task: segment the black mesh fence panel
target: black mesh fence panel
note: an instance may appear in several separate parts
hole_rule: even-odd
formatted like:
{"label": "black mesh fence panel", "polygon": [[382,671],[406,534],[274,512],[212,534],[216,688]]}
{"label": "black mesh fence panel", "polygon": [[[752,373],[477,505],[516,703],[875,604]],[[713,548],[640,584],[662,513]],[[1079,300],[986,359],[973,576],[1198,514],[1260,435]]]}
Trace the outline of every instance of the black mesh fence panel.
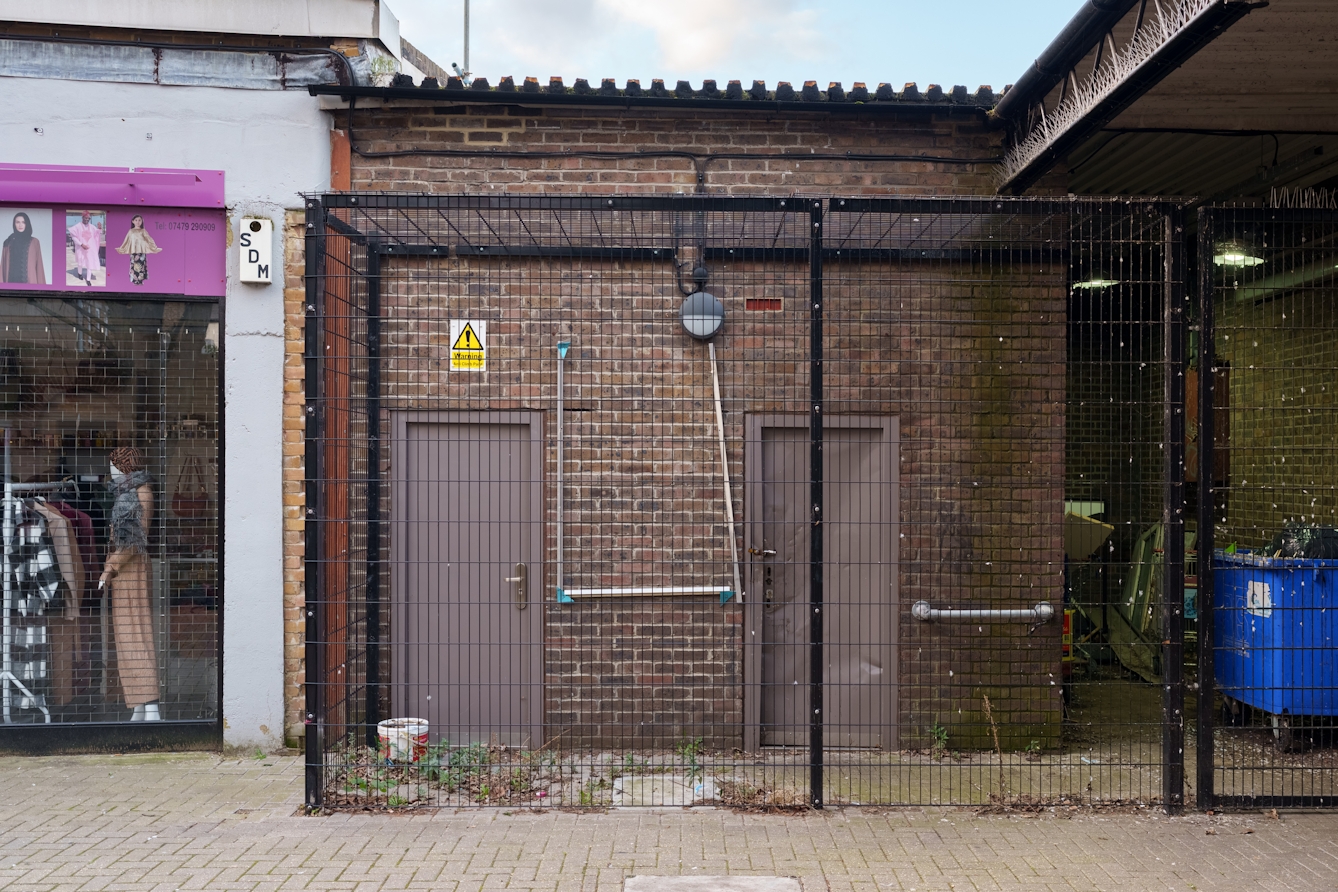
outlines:
{"label": "black mesh fence panel", "polygon": [[1184,481],[1173,439],[1185,422],[1183,233],[1176,208],[1150,203],[1031,200],[466,197],[337,195],[308,204],[308,803],[311,807],[728,805],[795,809],[827,804],[965,804],[988,808],[1181,802],[1183,713]]}
{"label": "black mesh fence panel", "polygon": [[1338,313],[1334,312],[1338,269],[1338,215],[1329,210],[1239,208],[1207,210],[1201,218],[1200,281],[1211,302],[1202,308],[1213,334],[1195,367],[1213,408],[1198,447],[1212,463],[1201,498],[1200,523],[1214,532],[1199,554],[1198,592],[1212,605],[1207,628],[1197,630],[1205,677],[1212,675],[1216,696],[1201,705],[1201,735],[1216,727],[1199,769],[1204,786],[1211,782],[1218,805],[1333,805],[1337,800],[1334,779],[1334,716],[1338,714],[1335,613],[1338,573],[1338,437]]}

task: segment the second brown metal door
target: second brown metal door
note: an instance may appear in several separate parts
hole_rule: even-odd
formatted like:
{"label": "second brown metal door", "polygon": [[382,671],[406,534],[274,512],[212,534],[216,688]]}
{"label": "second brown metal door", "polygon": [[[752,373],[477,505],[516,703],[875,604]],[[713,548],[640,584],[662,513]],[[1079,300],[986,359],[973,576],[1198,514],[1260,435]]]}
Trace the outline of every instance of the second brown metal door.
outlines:
{"label": "second brown metal door", "polygon": [[[824,711],[824,739],[827,745],[889,749],[897,747],[897,420],[886,418],[828,418],[824,434]],[[749,475],[751,508],[760,514],[751,525],[753,628],[760,632],[760,660],[755,660],[761,745],[807,745],[809,741],[810,669],[810,442],[805,419],[754,418],[750,433],[758,473]]]}
{"label": "second brown metal door", "polygon": [[451,413],[405,412],[396,417],[393,545],[395,549],[394,684],[396,715],[427,719],[431,740],[527,747],[541,744],[542,677],[541,630],[541,498],[539,421],[528,413]]}

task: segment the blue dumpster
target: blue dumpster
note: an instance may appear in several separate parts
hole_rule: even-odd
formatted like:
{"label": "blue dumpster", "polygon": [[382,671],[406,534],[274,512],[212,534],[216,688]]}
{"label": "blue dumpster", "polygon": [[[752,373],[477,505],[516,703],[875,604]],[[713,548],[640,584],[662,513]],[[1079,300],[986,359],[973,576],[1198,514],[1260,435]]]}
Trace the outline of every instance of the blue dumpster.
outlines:
{"label": "blue dumpster", "polygon": [[1270,558],[1249,553],[1229,554],[1218,552],[1214,558],[1214,661],[1217,689],[1224,695],[1271,714],[1298,716],[1335,716],[1338,710],[1338,560],[1295,558]]}

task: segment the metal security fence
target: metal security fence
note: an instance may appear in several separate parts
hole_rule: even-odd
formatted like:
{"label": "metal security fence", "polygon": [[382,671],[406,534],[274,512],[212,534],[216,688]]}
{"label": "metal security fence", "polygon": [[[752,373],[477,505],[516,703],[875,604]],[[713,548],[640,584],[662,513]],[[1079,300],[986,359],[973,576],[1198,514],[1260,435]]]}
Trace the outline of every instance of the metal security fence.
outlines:
{"label": "metal security fence", "polygon": [[1056,200],[344,195],[308,202],[307,449],[307,805],[312,808],[488,805],[601,807],[704,803],[777,808],[851,804],[1160,804],[1175,810],[1203,784],[1186,780],[1186,693],[1208,689],[1184,622],[1197,542],[1184,451],[1194,446],[1194,365],[1208,341],[1185,282],[1194,281],[1183,210],[1171,204]]}
{"label": "metal security fence", "polygon": [[1328,806],[1338,803],[1335,785],[1334,715],[1338,715],[1338,631],[1333,621],[1338,579],[1338,311],[1338,214],[1332,210],[1226,208],[1206,210],[1200,215],[1199,272],[1204,336],[1190,361],[1200,371],[1197,439],[1202,467],[1198,495],[1199,528],[1209,532],[1199,546],[1198,599],[1214,607],[1198,610],[1196,633],[1200,677],[1215,679],[1218,697],[1199,701],[1199,784],[1209,804]]}

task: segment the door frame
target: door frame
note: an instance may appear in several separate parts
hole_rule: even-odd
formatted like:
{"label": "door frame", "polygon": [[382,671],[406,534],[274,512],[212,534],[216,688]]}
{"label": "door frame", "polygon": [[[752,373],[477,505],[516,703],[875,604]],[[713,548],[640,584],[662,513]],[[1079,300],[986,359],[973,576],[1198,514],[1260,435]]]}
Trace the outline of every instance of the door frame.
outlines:
{"label": "door frame", "polygon": [[391,542],[391,622],[388,637],[392,645],[390,686],[405,683],[405,649],[395,630],[404,628],[406,603],[399,594],[405,590],[407,561],[405,527],[408,484],[405,474],[407,462],[407,433],[409,424],[494,425],[521,425],[529,431],[531,491],[526,508],[529,516],[525,521],[528,553],[535,555],[529,575],[529,618],[537,664],[535,690],[524,724],[529,727],[531,747],[538,748],[544,744],[546,657],[543,617],[547,519],[544,514],[544,412],[532,410],[392,410],[390,414],[391,444],[390,495]]}
{"label": "door frame", "polygon": [[[763,630],[762,563],[754,557],[762,551],[763,430],[770,428],[809,428],[808,414],[748,413],[745,418],[744,494],[745,590],[748,594],[743,605],[743,639],[744,715],[743,748],[746,753],[760,751],[762,688],[762,634]],[[892,447],[894,502],[893,509],[898,527],[900,522],[899,415],[834,415],[823,417],[823,429],[881,429],[885,443]],[[899,726],[899,665],[894,665],[890,707],[894,723],[889,732],[894,740]],[[891,611],[891,644],[900,660],[900,610]],[[899,551],[898,547],[891,575],[899,599]]]}

